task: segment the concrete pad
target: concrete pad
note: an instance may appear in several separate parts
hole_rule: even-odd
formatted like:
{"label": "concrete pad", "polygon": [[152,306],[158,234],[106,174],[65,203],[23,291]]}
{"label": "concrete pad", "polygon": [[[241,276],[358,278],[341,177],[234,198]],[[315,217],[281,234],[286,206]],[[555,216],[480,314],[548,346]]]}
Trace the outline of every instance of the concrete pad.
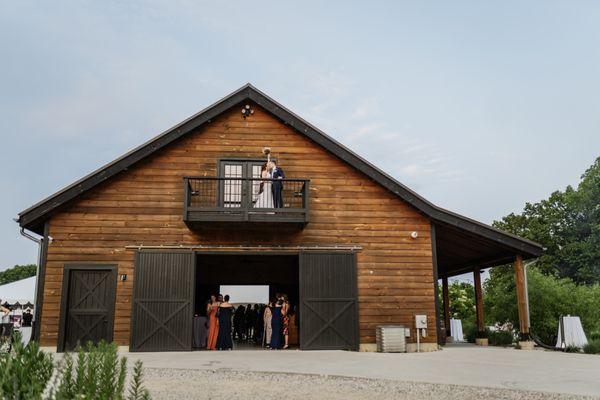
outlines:
{"label": "concrete pad", "polygon": [[127,353],[130,360],[141,359],[145,367],[183,369],[226,369],[261,372],[278,372],[374,378],[433,383],[462,385],[585,395],[600,396],[600,356],[546,351],[521,351],[510,348],[483,347],[468,345],[451,345],[441,351],[425,353],[379,353],[332,351],[275,351],[261,350],[178,352],[174,353]]}

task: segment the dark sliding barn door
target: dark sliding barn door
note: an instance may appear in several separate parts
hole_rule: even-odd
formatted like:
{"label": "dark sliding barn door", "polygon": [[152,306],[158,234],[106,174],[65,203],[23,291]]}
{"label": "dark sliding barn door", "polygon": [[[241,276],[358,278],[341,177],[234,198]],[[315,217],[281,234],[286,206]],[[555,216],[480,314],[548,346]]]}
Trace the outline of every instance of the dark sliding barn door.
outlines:
{"label": "dark sliding barn door", "polygon": [[89,265],[83,266],[69,265],[64,268],[64,279],[61,327],[61,338],[59,342],[59,351],[72,350],[80,345],[84,345],[88,342],[97,343],[102,340],[109,342],[113,339],[113,327],[116,287],[116,266],[99,266]]}
{"label": "dark sliding barn door", "polygon": [[193,252],[138,252],[136,257],[134,289],[132,304],[132,318],[130,351],[170,351],[191,350],[195,271],[195,256]]}
{"label": "dark sliding barn door", "polygon": [[300,253],[300,343],[301,349],[309,350],[314,349],[342,349],[357,350],[359,346],[356,268],[355,254],[344,254]]}

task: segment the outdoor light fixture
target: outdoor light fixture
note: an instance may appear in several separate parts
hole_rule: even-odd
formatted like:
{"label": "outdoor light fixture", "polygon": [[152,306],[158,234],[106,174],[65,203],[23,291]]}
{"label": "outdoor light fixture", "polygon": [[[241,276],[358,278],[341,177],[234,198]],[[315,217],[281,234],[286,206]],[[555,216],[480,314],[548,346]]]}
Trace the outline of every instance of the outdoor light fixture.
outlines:
{"label": "outdoor light fixture", "polygon": [[127,280],[127,274],[120,274],[120,278],[119,276],[120,281],[124,282],[125,281]]}
{"label": "outdoor light fixture", "polygon": [[414,232],[411,232],[410,236],[412,239],[416,239],[418,236],[418,232],[416,231],[412,231]]}
{"label": "outdoor light fixture", "polygon": [[242,108],[241,112],[244,119],[253,114],[255,109],[251,108],[250,104],[246,104],[244,108]]}

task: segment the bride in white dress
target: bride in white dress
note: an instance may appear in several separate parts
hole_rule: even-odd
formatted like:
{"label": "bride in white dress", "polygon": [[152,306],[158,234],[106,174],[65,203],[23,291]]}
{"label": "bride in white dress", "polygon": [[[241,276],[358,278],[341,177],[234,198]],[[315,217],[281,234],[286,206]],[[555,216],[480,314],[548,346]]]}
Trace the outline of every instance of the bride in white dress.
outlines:
{"label": "bride in white dress", "polygon": [[262,167],[261,172],[261,177],[263,180],[258,187],[257,192],[254,196],[254,208],[273,208],[273,204],[272,183],[269,179],[273,178],[272,177],[269,166],[266,162]]}

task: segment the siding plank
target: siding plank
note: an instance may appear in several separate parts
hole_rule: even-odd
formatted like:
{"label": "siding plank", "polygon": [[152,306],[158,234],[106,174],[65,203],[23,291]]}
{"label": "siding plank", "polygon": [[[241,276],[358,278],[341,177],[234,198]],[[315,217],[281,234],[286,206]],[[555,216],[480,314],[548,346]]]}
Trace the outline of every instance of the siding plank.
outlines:
{"label": "siding plank", "polygon": [[[361,246],[363,250],[357,256],[358,301],[361,344],[373,342],[376,324],[395,323],[413,326],[414,314],[427,314],[434,327],[435,315],[430,230],[430,221],[415,209],[308,139],[299,135],[256,105],[254,116],[243,120],[235,107],[217,118],[209,125],[189,135],[95,188],[55,214],[50,221],[50,234],[55,240],[49,245],[43,315],[41,323],[41,345],[51,346],[56,344],[63,268],[65,263],[109,263],[118,265],[118,274],[128,274],[128,279],[117,284],[117,305],[115,310],[114,339],[120,346],[129,344],[132,290],[134,281],[134,252],[124,249],[130,245],[267,245],[271,244],[308,245],[348,244]],[[261,158],[263,145],[269,145],[288,177],[310,179],[310,222],[303,231],[262,235],[233,229],[226,232],[191,232],[182,220],[183,176],[216,176],[218,158],[231,157]],[[424,342],[436,342],[434,329]],[[411,231],[419,232],[417,240],[410,237]]]}

